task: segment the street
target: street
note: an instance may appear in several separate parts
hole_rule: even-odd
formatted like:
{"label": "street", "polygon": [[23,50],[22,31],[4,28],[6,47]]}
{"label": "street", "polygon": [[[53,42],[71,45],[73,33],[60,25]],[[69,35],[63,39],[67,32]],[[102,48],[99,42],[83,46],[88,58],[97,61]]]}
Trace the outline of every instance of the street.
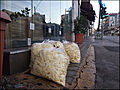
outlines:
{"label": "street", "polygon": [[104,38],[113,42],[118,43],[119,43],[119,37],[117,36],[104,36]]}
{"label": "street", "polygon": [[119,0],[109,1],[100,0],[96,1],[92,0],[58,0],[57,2],[54,0],[23,0],[25,1],[17,0],[0,0],[1,7],[0,10],[0,56],[0,89],[43,89],[61,89],[59,90],[70,89],[119,89],[119,35],[120,37],[119,29],[120,25],[119,24],[120,19],[119,18],[120,14],[119,7]]}
{"label": "street", "polygon": [[118,38],[120,37],[106,36],[102,38],[104,39],[102,40],[94,40],[93,38],[92,43],[94,45],[95,51],[95,59],[96,63],[95,61],[96,67],[96,75],[95,88],[98,89],[119,89],[119,40]]}

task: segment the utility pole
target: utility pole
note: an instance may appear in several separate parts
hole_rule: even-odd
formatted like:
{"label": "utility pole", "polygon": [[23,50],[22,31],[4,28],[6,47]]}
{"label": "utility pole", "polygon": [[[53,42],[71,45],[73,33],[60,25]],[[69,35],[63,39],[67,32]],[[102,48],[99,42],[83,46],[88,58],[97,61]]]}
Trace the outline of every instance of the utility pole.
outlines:
{"label": "utility pole", "polygon": [[31,17],[33,13],[33,0],[31,0]]}
{"label": "utility pole", "polygon": [[80,4],[79,0],[78,1],[78,18],[80,18]]}
{"label": "utility pole", "polygon": [[99,18],[97,31],[99,31],[100,22],[101,14],[102,1],[103,0],[98,0],[99,4]]}
{"label": "utility pole", "polygon": [[75,13],[74,8],[75,10],[74,6],[75,0],[72,0],[72,35],[71,33],[72,37],[72,39],[71,37],[72,41],[75,41],[75,37],[74,30],[74,17],[75,17],[74,13],[75,15],[74,11]]}
{"label": "utility pole", "polygon": [[99,18],[97,31],[99,31],[100,21],[101,15],[100,17],[101,6],[99,8]]}
{"label": "utility pole", "polygon": [[[33,23],[33,0],[31,0],[31,23]],[[32,30],[32,34],[31,38],[32,40],[30,41],[33,41],[34,34],[34,30]],[[35,12],[34,11],[34,13],[35,13]]]}
{"label": "utility pole", "polygon": [[103,31],[104,33],[103,28],[103,20],[102,18],[101,29],[101,39],[103,39]]}

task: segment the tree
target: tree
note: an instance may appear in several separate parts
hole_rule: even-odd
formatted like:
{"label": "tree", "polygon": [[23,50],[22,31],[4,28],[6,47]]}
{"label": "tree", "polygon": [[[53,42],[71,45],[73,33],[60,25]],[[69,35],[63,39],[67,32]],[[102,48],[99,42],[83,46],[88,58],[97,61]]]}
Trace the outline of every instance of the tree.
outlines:
{"label": "tree", "polygon": [[11,14],[10,16],[12,20],[15,20],[19,17],[25,17],[25,30],[26,38],[30,37],[29,30],[29,22],[28,18],[30,9],[26,7],[25,9],[21,10],[21,12],[16,12]]}
{"label": "tree", "polygon": [[25,9],[21,10],[21,12],[16,12],[11,14],[10,16],[12,20],[14,20],[20,16],[21,17],[28,17],[29,15],[29,13],[30,9],[26,7]]}
{"label": "tree", "polygon": [[88,28],[88,21],[86,17],[81,15],[79,20],[78,16],[74,22],[74,26],[75,24],[74,28],[74,32],[77,33],[81,33],[85,34],[87,32]]}

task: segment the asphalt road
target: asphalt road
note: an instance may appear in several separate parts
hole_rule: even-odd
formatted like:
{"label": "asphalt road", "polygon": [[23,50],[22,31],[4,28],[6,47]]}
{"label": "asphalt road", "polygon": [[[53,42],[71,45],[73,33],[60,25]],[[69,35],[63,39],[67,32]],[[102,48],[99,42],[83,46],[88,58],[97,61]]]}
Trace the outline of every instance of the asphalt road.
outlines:
{"label": "asphalt road", "polygon": [[92,44],[94,45],[95,51],[95,57],[96,71],[96,75],[95,88],[98,89],[119,89],[119,43],[113,42],[112,40],[108,40],[110,39],[106,37],[102,40],[96,40],[92,39]]}

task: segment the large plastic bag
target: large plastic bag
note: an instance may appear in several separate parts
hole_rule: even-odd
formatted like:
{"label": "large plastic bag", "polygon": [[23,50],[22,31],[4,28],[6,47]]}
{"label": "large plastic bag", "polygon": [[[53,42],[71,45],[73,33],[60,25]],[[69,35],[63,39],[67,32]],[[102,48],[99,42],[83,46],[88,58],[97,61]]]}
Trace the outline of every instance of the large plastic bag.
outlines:
{"label": "large plastic bag", "polygon": [[39,51],[45,48],[53,48],[53,45],[49,43],[34,43],[31,48],[31,60],[30,67],[32,68],[34,61],[37,56]]}
{"label": "large plastic bag", "polygon": [[39,53],[39,55],[40,56],[36,57],[32,70],[31,68],[31,73],[38,76],[46,78],[50,80],[53,80],[54,82],[58,82],[57,83],[62,85],[65,86],[65,82],[67,70],[67,68],[69,64],[69,58],[64,50],[65,49],[59,48],[44,48],[46,49],[42,49]]}
{"label": "large plastic bag", "polygon": [[62,43],[59,41],[52,40],[46,39],[48,40],[45,40],[41,43],[50,43],[54,46],[52,47],[59,48],[64,48],[63,43]]}
{"label": "large plastic bag", "polygon": [[80,50],[77,44],[76,43],[64,41],[63,43],[64,47],[64,48],[67,54],[70,58],[70,61],[73,63],[80,63],[80,57],[81,59]]}
{"label": "large plastic bag", "polygon": [[48,42],[50,43],[54,46],[52,47],[59,48],[64,48],[63,43],[62,43],[59,41],[55,41],[52,40]]}

